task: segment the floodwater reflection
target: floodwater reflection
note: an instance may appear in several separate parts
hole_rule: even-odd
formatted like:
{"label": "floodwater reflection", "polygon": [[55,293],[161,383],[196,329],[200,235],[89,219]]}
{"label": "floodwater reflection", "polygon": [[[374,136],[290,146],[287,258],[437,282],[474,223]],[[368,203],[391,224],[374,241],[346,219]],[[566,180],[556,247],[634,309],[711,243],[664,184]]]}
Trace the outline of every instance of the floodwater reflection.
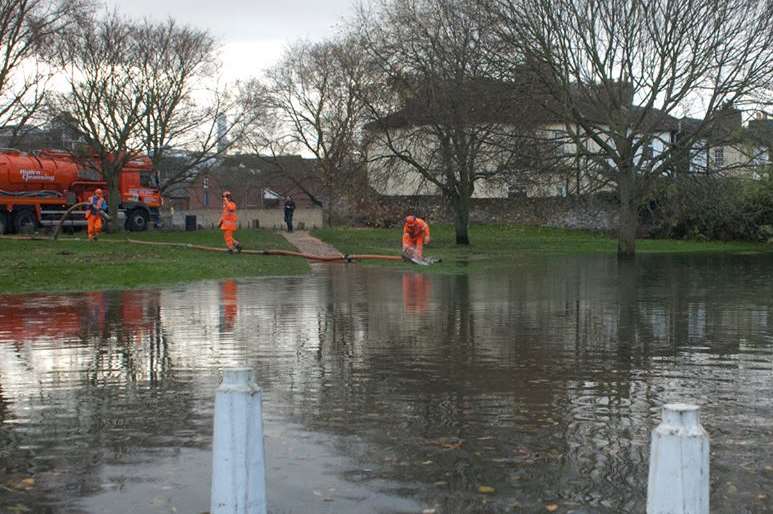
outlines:
{"label": "floodwater reflection", "polygon": [[[270,503],[273,512],[422,512],[543,512],[547,503],[557,503],[560,512],[644,512],[649,432],[657,424],[662,403],[689,400],[703,405],[704,424],[712,437],[712,511],[720,514],[773,511],[773,422],[773,264],[767,256],[647,256],[628,263],[599,255],[518,261],[508,273],[441,276],[354,266],[322,266],[306,277],[198,284],[161,290],[0,297],[0,513],[23,506],[35,512],[202,512],[207,510],[213,393],[222,367],[252,365],[264,391]],[[494,487],[493,496],[477,493],[481,485]]]}
{"label": "floodwater reflection", "polygon": [[431,291],[431,278],[425,274],[413,272],[404,272],[402,275],[403,301],[406,312],[413,313],[422,313],[426,311],[429,298]]}

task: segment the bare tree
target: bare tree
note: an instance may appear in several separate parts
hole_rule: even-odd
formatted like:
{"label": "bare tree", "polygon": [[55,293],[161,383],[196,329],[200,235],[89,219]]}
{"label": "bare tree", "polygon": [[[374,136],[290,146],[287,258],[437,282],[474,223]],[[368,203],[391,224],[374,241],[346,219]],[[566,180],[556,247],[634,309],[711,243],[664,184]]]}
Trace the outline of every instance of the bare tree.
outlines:
{"label": "bare tree", "polygon": [[491,30],[486,19],[480,16],[474,3],[466,0],[383,0],[376,11],[361,10],[358,22],[362,46],[379,75],[364,92],[368,109],[368,155],[370,175],[380,174],[398,190],[410,185],[433,194],[441,193],[455,213],[456,244],[469,244],[469,220],[470,202],[475,192],[485,186],[496,191],[488,194],[506,195],[511,182],[525,171],[524,158],[528,153],[528,133],[535,127],[527,101],[532,87],[523,80],[505,82],[488,57],[496,40],[489,37]]}
{"label": "bare tree", "polygon": [[[657,177],[669,172],[690,149],[713,135],[724,116],[723,107],[752,101],[773,74],[773,19],[770,2],[763,0],[700,0],[685,2],[678,0],[479,0],[484,12],[494,13],[496,33],[500,41],[499,66],[514,73],[527,65],[549,98],[545,105],[573,143],[573,152],[592,163],[599,174],[616,186],[621,206],[618,239],[618,255],[634,256],[639,206]],[[687,132],[677,118],[689,113],[700,118]]]}
{"label": "bare tree", "polygon": [[172,19],[159,24],[146,21],[136,28],[140,54],[138,64],[143,81],[143,117],[140,122],[143,150],[150,156],[160,173],[162,193],[172,187],[193,177],[201,169],[214,163],[228,151],[241,143],[245,132],[256,120],[262,117],[265,106],[265,95],[259,84],[252,82],[246,84],[224,85],[217,80],[219,69],[214,38],[205,31],[179,25]]}
{"label": "bare tree", "polygon": [[92,7],[86,1],[76,0],[5,0],[0,3],[0,127],[11,129],[14,136],[19,136],[28,122],[41,109],[53,70],[47,65],[50,54],[50,49],[55,39],[69,29],[81,13],[87,12]]}
{"label": "bare tree", "polygon": [[60,53],[61,63],[69,84],[69,91],[58,98],[54,104],[56,113],[69,113],[68,119],[74,123],[74,129],[81,133],[89,151],[88,157],[92,159],[106,181],[109,193],[108,203],[112,217],[111,228],[120,229],[117,213],[121,201],[119,175],[127,163],[142,153],[141,124],[146,114],[145,98],[146,86],[138,64],[141,56],[140,48],[144,41],[136,37],[138,33],[135,25],[113,12],[101,18],[92,18],[63,42]]}
{"label": "bare tree", "polygon": [[286,52],[281,62],[268,73],[270,100],[281,126],[288,129],[277,132],[279,144],[285,147],[293,147],[309,152],[318,159],[324,193],[325,215],[328,226],[333,223],[333,208],[358,168],[356,164],[358,128],[361,124],[363,107],[358,94],[359,83],[366,70],[361,54],[350,40],[316,43],[298,43]]}

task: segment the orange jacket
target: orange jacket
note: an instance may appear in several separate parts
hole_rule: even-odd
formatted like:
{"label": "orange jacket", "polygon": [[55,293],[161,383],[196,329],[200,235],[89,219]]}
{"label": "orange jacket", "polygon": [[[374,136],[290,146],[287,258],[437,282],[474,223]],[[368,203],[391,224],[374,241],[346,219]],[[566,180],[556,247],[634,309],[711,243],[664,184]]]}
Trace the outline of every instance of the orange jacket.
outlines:
{"label": "orange jacket", "polygon": [[224,199],[223,204],[223,209],[220,221],[220,228],[224,231],[234,231],[237,229],[238,217],[236,213],[237,207],[235,202]]}
{"label": "orange jacket", "polygon": [[403,241],[414,241],[420,238],[426,243],[430,240],[430,230],[428,225],[422,218],[416,218],[416,222],[411,226],[405,223],[403,229]]}

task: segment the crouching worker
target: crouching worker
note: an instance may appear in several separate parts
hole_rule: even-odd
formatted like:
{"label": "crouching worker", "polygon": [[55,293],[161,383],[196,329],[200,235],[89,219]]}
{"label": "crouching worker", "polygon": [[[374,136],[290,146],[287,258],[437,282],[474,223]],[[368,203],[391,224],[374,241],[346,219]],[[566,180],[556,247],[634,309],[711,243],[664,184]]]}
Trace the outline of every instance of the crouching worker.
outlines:
{"label": "crouching worker", "polygon": [[411,258],[423,259],[423,246],[430,243],[430,230],[428,224],[423,220],[412,215],[406,217],[403,229],[402,246],[403,254]]}
{"label": "crouching worker", "polygon": [[96,189],[88,201],[89,204],[87,208],[86,213],[88,239],[91,241],[97,240],[99,235],[102,231],[103,225],[103,218],[107,210],[107,204],[103,197],[103,193],[101,189]]}
{"label": "crouching worker", "polygon": [[231,198],[231,194],[229,191],[223,192],[223,209],[219,224],[219,228],[223,231],[225,243],[230,254],[235,250],[241,252],[241,246],[238,240],[234,239],[233,235],[237,228],[238,221],[238,217],[236,213],[237,207]]}

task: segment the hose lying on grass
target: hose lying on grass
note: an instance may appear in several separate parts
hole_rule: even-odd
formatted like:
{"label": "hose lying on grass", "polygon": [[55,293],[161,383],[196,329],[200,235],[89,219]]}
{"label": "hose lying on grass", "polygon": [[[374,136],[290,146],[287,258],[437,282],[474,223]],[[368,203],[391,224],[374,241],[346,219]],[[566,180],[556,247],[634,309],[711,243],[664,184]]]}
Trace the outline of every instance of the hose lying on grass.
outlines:
{"label": "hose lying on grass", "polygon": [[[50,239],[57,240],[60,233],[62,229],[63,225],[66,220],[74,210],[80,207],[85,207],[90,205],[90,201],[77,203],[72,206],[63,214],[56,227]],[[100,210],[99,213],[102,217],[105,222],[109,222],[111,218],[105,212]]]}
{"label": "hose lying on grass", "polygon": [[[298,252],[285,250],[246,250],[241,251],[242,254],[257,255],[290,256],[299,257],[322,262],[351,262],[357,260],[372,260],[401,261],[404,259],[400,256],[378,255],[355,255],[321,256]],[[206,246],[187,243],[159,242],[128,239],[126,241],[136,244],[172,246],[196,249],[205,251],[220,252],[227,252],[228,250],[224,248]]]}
{"label": "hose lying on grass", "polygon": [[[288,256],[301,257],[310,260],[325,262],[349,262],[367,260],[402,261],[403,257],[399,256],[363,254],[330,256],[321,256],[286,250],[250,250],[246,249],[241,251],[242,254],[253,255],[280,256]],[[157,246],[167,246],[194,249],[204,251],[226,253],[228,249],[187,243],[164,242],[158,241],[144,241],[126,238],[128,239],[101,239],[99,245],[105,242],[114,243],[128,242],[134,244]],[[51,239],[47,237],[33,236],[0,236],[3,239],[21,240],[42,241],[50,241]],[[70,241],[88,241],[83,239],[66,239]]]}

